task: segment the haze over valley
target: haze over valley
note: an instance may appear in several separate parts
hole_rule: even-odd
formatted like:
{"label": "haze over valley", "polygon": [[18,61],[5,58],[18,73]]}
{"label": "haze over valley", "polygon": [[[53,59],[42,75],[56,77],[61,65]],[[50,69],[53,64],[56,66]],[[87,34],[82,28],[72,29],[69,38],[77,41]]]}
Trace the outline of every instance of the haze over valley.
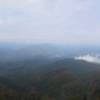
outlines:
{"label": "haze over valley", "polygon": [[0,100],[100,100],[100,0],[0,0]]}
{"label": "haze over valley", "polygon": [[62,44],[64,45],[52,44],[18,44],[8,43],[10,44],[4,43],[6,44],[0,45],[0,100],[63,100],[61,99],[66,100],[66,99],[71,100],[97,100],[98,97],[99,99],[99,93],[100,85],[99,87],[100,79],[100,73],[99,46],[97,47],[89,45],[79,46],[81,45],[68,45]]}

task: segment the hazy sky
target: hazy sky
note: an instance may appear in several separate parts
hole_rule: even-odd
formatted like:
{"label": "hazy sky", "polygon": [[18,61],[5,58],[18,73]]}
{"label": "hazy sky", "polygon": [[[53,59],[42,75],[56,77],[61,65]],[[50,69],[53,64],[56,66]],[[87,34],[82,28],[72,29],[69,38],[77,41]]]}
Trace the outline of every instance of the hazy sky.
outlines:
{"label": "hazy sky", "polygon": [[28,42],[53,42],[72,43],[88,43],[86,42],[93,43],[100,43],[100,0],[0,0],[0,41],[9,41]]}

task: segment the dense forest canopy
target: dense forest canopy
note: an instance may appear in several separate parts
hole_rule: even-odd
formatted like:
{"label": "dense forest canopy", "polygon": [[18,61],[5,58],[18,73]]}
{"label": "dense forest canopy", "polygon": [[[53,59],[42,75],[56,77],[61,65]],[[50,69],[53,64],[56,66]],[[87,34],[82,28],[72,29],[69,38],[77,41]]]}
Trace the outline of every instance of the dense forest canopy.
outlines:
{"label": "dense forest canopy", "polygon": [[0,75],[0,100],[100,100],[100,85],[99,87],[100,81],[100,64],[96,63],[86,62],[88,61],[73,59],[77,56],[91,53],[92,50],[92,54],[91,56],[96,53],[99,54],[98,49],[91,46],[87,46],[84,48],[89,50],[86,53],[86,51],[81,48],[83,47],[77,46],[77,47],[76,51],[72,53],[74,46],[67,46],[69,45],[63,46],[53,45],[49,45],[45,44],[47,45],[14,45],[4,46],[4,45],[0,47]]}

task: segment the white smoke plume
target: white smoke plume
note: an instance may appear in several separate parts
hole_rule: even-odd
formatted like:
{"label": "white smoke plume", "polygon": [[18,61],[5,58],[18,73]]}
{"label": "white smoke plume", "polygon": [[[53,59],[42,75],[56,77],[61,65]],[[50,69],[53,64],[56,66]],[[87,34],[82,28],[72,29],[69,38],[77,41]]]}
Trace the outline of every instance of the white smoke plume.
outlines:
{"label": "white smoke plume", "polygon": [[76,60],[82,60],[87,62],[92,63],[100,64],[100,59],[99,55],[92,55],[88,54],[86,55],[80,56],[73,58]]}

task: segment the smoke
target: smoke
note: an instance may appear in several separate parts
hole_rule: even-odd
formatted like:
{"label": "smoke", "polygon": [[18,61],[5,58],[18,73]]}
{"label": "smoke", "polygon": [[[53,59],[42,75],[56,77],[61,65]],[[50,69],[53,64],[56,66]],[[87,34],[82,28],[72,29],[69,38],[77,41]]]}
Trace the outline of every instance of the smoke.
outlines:
{"label": "smoke", "polygon": [[99,55],[92,55],[88,54],[86,55],[80,56],[73,58],[76,60],[80,60],[85,61],[91,63],[93,63],[100,64],[100,59]]}

